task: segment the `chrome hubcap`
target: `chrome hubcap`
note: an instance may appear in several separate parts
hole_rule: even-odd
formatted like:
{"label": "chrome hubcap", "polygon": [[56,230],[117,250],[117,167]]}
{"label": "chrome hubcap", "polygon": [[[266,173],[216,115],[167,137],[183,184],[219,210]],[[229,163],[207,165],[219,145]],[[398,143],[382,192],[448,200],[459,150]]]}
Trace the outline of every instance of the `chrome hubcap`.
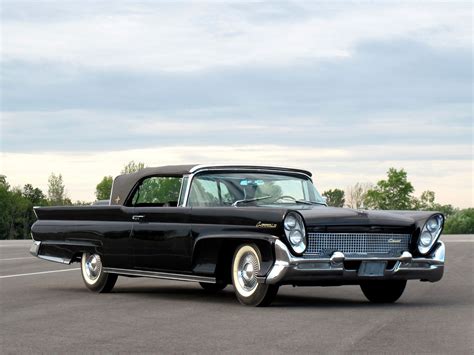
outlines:
{"label": "chrome hubcap", "polygon": [[237,275],[238,275],[238,281],[241,287],[246,291],[251,291],[257,287],[257,273],[259,269],[259,264],[257,259],[254,254],[247,252],[241,259],[239,263]]}
{"label": "chrome hubcap", "polygon": [[100,256],[95,254],[92,254],[87,256],[85,264],[85,272],[89,279],[94,280],[98,278],[100,274],[102,269],[102,265]]}

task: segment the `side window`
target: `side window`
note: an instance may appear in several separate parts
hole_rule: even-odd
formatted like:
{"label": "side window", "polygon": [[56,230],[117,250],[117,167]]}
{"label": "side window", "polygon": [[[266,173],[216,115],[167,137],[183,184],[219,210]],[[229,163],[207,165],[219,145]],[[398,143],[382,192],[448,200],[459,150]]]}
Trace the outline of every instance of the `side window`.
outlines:
{"label": "side window", "polygon": [[233,201],[234,203],[236,199],[233,197],[228,188],[222,181],[219,181],[218,184],[218,188],[220,188],[220,194],[222,201],[223,204],[226,205],[232,205]]}
{"label": "side window", "polygon": [[182,178],[172,177],[149,177],[142,181],[142,182],[134,194],[132,201],[133,206],[177,206],[181,186]]}
{"label": "side window", "polygon": [[211,179],[202,179],[198,177],[193,181],[190,193],[189,200],[189,206],[194,207],[209,207],[226,206],[231,205],[234,199],[232,197],[226,185],[219,180]]}

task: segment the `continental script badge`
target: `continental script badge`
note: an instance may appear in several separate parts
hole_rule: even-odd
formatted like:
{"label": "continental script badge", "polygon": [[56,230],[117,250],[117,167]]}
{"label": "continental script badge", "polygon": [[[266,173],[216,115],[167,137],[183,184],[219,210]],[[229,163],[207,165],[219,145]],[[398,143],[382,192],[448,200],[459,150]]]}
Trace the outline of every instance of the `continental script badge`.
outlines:
{"label": "continental script badge", "polygon": [[399,244],[403,241],[400,239],[390,238],[388,241],[388,243],[393,244]]}
{"label": "continental script badge", "polygon": [[257,228],[277,228],[277,224],[271,223],[262,223],[260,220],[256,225]]}

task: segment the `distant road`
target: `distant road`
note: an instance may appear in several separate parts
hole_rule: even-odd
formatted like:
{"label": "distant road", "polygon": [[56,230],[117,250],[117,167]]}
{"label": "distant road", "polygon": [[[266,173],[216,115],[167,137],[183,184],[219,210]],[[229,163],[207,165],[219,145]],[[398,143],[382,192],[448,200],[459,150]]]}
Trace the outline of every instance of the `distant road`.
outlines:
{"label": "distant road", "polygon": [[409,282],[407,289],[399,302],[393,305],[374,305],[367,302],[357,286],[327,288],[309,287],[293,288],[289,286],[282,287],[274,304],[268,308],[249,308],[241,306],[236,300],[231,287],[216,295],[205,294],[197,284],[147,279],[120,277],[113,293],[100,295],[89,292],[83,285],[77,264],[66,266],[37,259],[28,254],[31,241],[0,241],[0,353],[134,352],[163,353],[328,353],[425,353],[474,354],[474,235],[447,235],[442,237],[447,246],[447,265],[444,278],[438,283]]}

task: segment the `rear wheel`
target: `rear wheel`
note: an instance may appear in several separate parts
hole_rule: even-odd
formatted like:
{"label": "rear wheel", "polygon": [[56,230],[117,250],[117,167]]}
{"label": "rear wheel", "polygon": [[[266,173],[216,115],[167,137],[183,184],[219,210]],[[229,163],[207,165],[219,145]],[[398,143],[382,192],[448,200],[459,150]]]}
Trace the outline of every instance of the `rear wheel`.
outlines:
{"label": "rear wheel", "polygon": [[252,306],[267,306],[273,301],[278,291],[278,286],[274,285],[262,284],[257,282],[257,275],[260,270],[261,260],[260,252],[257,245],[253,244],[245,244],[240,246],[239,246],[235,252],[232,264],[232,281],[237,298],[241,304]]}
{"label": "rear wheel", "polygon": [[81,274],[86,287],[92,291],[100,293],[105,293],[110,292],[113,288],[119,275],[114,274],[110,274],[103,271],[103,268],[101,256],[97,254],[83,253],[81,261]]}
{"label": "rear wheel", "polygon": [[368,300],[374,303],[394,303],[400,298],[403,293],[406,286],[407,280],[393,280],[387,281],[368,281],[360,285],[362,291]]}

